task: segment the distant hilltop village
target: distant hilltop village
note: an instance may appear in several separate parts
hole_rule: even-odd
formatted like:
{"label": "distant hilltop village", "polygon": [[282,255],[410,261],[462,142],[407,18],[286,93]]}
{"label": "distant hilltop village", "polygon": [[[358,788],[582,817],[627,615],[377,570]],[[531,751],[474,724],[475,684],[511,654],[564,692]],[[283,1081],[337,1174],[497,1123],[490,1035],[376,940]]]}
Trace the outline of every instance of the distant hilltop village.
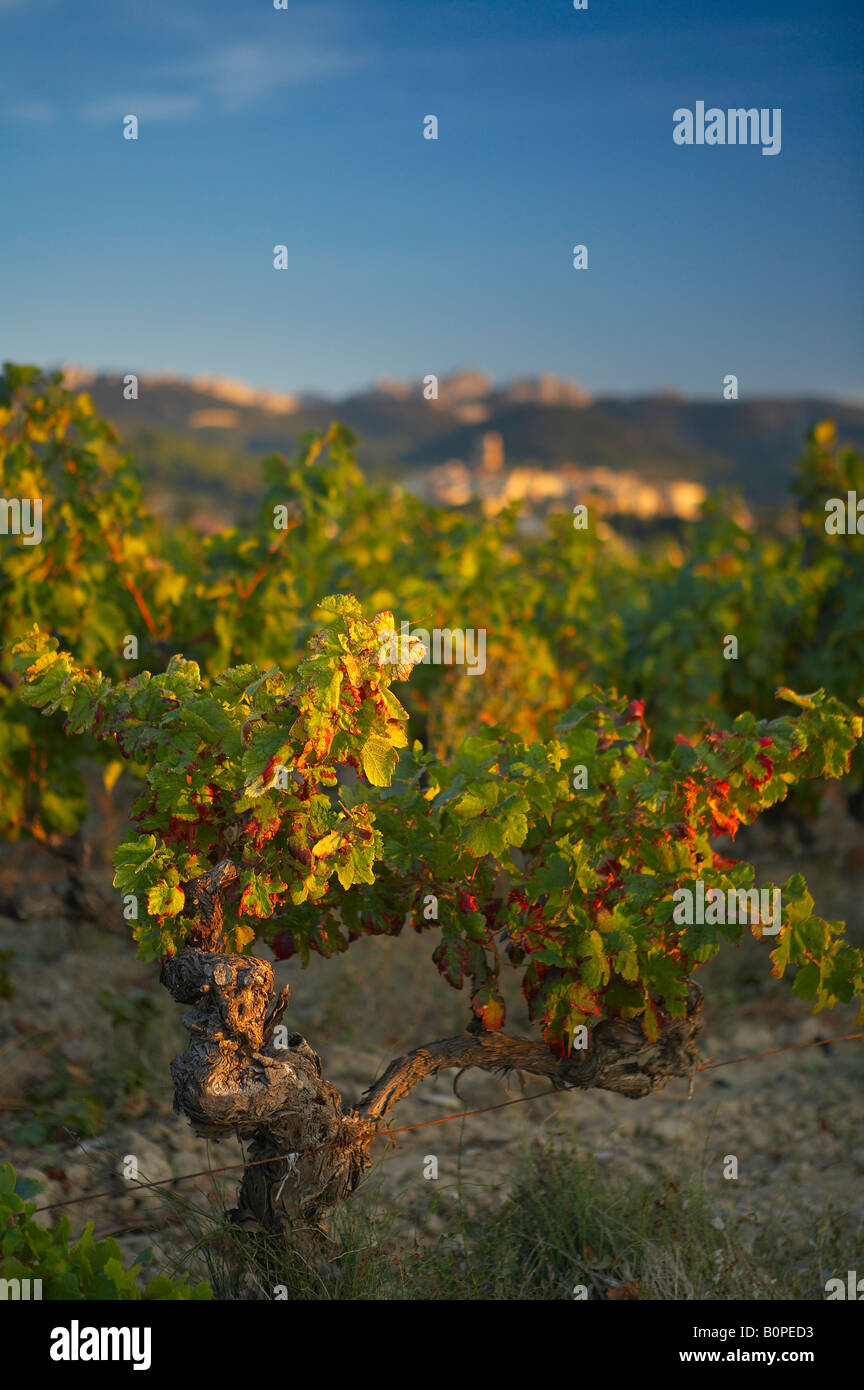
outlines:
{"label": "distant hilltop village", "polygon": [[428,501],[459,507],[477,501],[485,515],[492,516],[515,501],[541,506],[595,500],[606,514],[629,514],[642,519],[673,517],[685,520],[695,520],[708,493],[699,483],[681,479],[650,483],[632,471],[614,470],[607,467],[582,468],[566,462],[553,471],[521,465],[507,470],[504,465],[504,443],[501,434],[490,430],[480,435],[471,464],[455,459],[412,475],[405,484],[411,491]]}

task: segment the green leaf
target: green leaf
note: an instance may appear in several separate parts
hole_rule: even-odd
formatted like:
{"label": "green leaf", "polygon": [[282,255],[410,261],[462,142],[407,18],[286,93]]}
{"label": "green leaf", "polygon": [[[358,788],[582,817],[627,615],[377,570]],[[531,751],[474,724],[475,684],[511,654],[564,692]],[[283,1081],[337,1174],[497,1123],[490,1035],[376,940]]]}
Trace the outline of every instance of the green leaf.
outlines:
{"label": "green leaf", "polygon": [[362,749],[361,756],[363,771],[369,782],[374,786],[384,787],[389,786],[398,760],[398,755],[396,750],[387,739],[373,734],[367,740]]}
{"label": "green leaf", "polygon": [[820,980],[820,971],[818,963],[812,962],[799,969],[793,983],[793,990],[797,997],[804,1000],[812,999],[818,991]]}
{"label": "green leaf", "polygon": [[487,854],[500,855],[504,846],[503,835],[496,822],[485,814],[482,818],[469,822],[461,832],[461,842],[471,855],[476,858],[481,858]]}
{"label": "green leaf", "polygon": [[156,917],[175,916],[182,911],[185,905],[185,897],[183,891],[176,885],[163,878],[149,889],[147,895],[147,910],[149,914]]}

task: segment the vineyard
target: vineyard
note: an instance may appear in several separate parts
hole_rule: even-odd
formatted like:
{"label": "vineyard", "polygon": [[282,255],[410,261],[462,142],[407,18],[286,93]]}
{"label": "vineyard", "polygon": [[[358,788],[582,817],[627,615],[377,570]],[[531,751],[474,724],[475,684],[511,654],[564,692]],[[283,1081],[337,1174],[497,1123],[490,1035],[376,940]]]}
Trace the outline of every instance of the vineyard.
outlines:
{"label": "vineyard", "polygon": [[[864,533],[825,524],[833,500],[864,494],[864,463],[822,422],[805,442],[791,497],[753,526],[742,522],[733,497],[712,497],[699,520],[627,538],[592,504],[530,529],[515,506],[491,519],[470,508],[432,508],[398,486],[370,485],[354,459],[355,438],[340,424],[305,440],[295,458],[268,457],[255,521],[207,535],[147,512],[135,467],[87,398],[37,369],[6,364],[0,386],[0,471],[5,499],[41,501],[39,543],[9,525],[0,539],[0,827],[7,846],[4,910],[17,933],[0,1018],[0,1047],[20,1028],[15,955],[28,956],[28,860],[38,852],[62,865],[66,907],[134,940],[138,958],[181,1005],[189,1040],[162,1075],[163,1088],[200,1140],[242,1141],[226,1222],[244,1236],[227,1257],[237,1297],[262,1297],[243,1238],[270,1252],[256,1267],[284,1268],[284,1250],[314,1267],[374,1165],[373,1147],[416,1087],[447,1070],[529,1078],[541,1089],[605,1092],[637,1102],[696,1076],[710,988],[699,971],[736,948],[754,952],[764,978],[782,982],[798,1013],[837,1009],[836,1035],[864,1021],[864,953],[842,921],[823,916],[797,861],[781,881],[765,882],[736,846],[813,827],[829,803],[855,831],[864,807]],[[292,1027],[294,998],[275,970],[341,957],[367,938],[414,937],[429,979],[457,990],[458,1033],[421,1033],[343,1099],[318,1053],[348,1043],[335,1008],[328,1037],[304,1037]],[[6,1166],[0,1176],[7,1225],[0,1274],[11,1279],[43,1270],[60,1297],[141,1297],[111,1240],[74,1247],[34,1222],[31,1183]],[[201,1298],[206,1286],[159,1276],[146,1297]],[[91,846],[110,840],[112,892],[93,910],[105,869]],[[131,1038],[142,1020],[115,1004]]]}

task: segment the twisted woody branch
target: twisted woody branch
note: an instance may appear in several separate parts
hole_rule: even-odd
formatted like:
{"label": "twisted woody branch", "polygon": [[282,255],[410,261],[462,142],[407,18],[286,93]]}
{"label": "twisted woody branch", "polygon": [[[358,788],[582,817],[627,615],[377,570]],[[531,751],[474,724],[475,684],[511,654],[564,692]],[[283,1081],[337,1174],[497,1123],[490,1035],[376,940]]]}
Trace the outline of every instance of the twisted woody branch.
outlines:
{"label": "twisted woody branch", "polygon": [[675,1077],[692,1075],[698,1062],[696,1043],[702,1007],[701,990],[690,984],[685,1019],[668,1019],[655,1042],[648,1039],[639,1024],[604,1019],[590,1032],[589,1047],[559,1061],[545,1043],[480,1030],[430,1043],[394,1060],[354,1108],[344,1105],[337,1089],[325,1079],[318,1055],[298,1033],[283,1036],[275,1030],[288,1005],[288,987],[275,997],[272,965],[258,958],[219,951],[220,898],[225,886],[238,876],[236,867],[226,859],[186,886],[186,900],[196,913],[196,929],[186,947],[163,962],[160,979],[176,1001],[191,1006],[182,1019],[191,1036],[187,1050],[171,1063],[176,1105],[200,1136],[219,1139],[235,1135],[248,1144],[248,1163],[241,1184],[235,1221],[279,1235],[289,1228],[323,1231],[326,1211],[353,1192],[370,1161],[369,1150],[380,1120],[421,1081],[445,1069],[474,1067],[496,1073],[515,1071],[546,1077],[556,1089],[602,1088],[636,1099],[661,1088]]}

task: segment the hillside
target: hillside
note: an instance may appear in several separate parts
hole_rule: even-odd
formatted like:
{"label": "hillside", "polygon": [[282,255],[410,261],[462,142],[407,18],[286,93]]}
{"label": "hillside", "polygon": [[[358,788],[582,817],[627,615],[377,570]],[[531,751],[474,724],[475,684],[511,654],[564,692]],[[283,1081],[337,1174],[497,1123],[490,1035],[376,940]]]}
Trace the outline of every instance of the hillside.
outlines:
{"label": "hillside", "polygon": [[666,394],[632,399],[609,397],[593,400],[574,385],[543,377],[497,389],[483,373],[465,372],[441,380],[440,400],[428,402],[412,384],[389,383],[339,399],[257,392],[238,383],[141,376],[139,399],[124,401],[120,375],[94,375],[75,368],[73,381],[91,394],[97,409],[111,420],[136,457],[149,490],[174,495],[250,498],[258,487],[257,461],[268,452],[289,453],[304,432],[323,428],[337,418],[359,435],[361,463],[373,475],[396,477],[456,459],[470,462],[486,432],[501,434],[506,465],[532,465],[552,471],[566,464],[634,470],[650,481],[682,477],[713,486],[736,486],[756,505],[769,505],[782,499],[805,433],[821,418],[835,418],[841,441],[864,448],[864,407],[830,400],[767,398],[729,402],[690,401]]}

